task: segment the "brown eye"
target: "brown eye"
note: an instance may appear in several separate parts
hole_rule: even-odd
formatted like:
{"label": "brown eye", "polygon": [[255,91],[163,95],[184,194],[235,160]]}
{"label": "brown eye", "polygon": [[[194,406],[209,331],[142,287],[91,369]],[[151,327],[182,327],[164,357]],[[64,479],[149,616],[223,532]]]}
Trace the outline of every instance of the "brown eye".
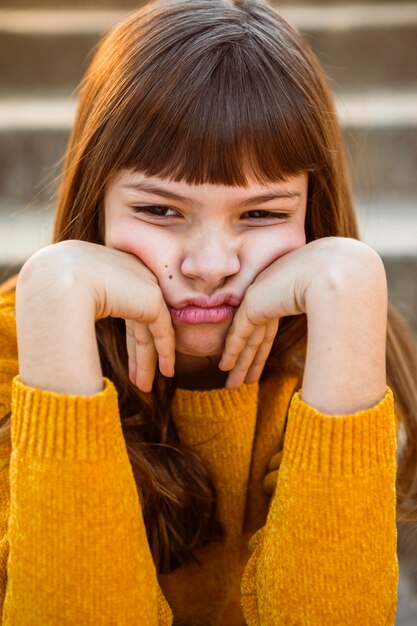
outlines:
{"label": "brown eye", "polygon": [[272,215],[271,213],[267,211],[255,210],[253,211],[247,212],[248,216],[252,218],[260,218],[271,217]]}
{"label": "brown eye", "polygon": [[146,214],[150,216],[159,218],[168,217],[174,217],[179,215],[175,210],[168,207],[161,206],[157,205],[148,205],[146,206],[137,206],[131,207],[134,209],[135,213],[139,213]]}
{"label": "brown eye", "polygon": [[254,211],[249,211],[243,214],[242,217],[244,219],[248,219],[263,220],[261,219],[270,220],[276,220],[285,219],[287,216],[287,214],[278,212],[258,210],[252,210]]}

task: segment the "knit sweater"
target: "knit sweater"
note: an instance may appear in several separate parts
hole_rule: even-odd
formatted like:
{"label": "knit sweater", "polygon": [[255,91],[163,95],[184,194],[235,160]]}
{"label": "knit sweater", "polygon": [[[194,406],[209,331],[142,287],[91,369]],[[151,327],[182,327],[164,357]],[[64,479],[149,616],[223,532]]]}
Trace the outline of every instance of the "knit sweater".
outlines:
{"label": "knit sweater", "polygon": [[239,626],[243,625],[378,626],[394,624],[397,596],[398,563],[396,555],[395,490],[396,460],[396,424],[391,389],[377,405],[350,415],[324,415],[301,400],[298,377],[287,373],[231,390],[225,388],[206,391],[176,390],[171,412],[181,440],[192,447],[208,468],[217,492],[217,514],[226,534],[223,543],[212,542],[195,553],[201,564],[193,563],[166,575],[157,575],[148,545],[141,507],[121,428],[117,394],[112,381],[103,378],[103,391],[89,397],[60,394],[27,386],[19,381],[13,293],[0,297],[0,418],[11,411],[12,441],[0,447],[0,604],[3,626],[140,626]]}

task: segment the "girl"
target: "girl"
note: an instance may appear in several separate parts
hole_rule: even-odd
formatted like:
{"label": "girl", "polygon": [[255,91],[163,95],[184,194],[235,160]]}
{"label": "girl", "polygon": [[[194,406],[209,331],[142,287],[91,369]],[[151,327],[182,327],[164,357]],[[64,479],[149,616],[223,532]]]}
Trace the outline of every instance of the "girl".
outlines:
{"label": "girl", "polygon": [[[163,625],[394,624],[398,570],[396,554],[396,431],[401,420],[406,437],[398,469],[398,503],[404,518],[416,520],[416,451],[417,401],[414,352],[404,324],[389,311],[386,378],[387,292],[383,264],[377,254],[359,240],[334,107],[320,67],[301,37],[268,5],[256,0],[167,0],[134,13],[103,40],[85,77],[60,189],[53,244],[37,252],[23,267],[15,288],[4,289],[0,312],[2,444],[1,503],[1,591],[4,625]],[[396,421],[391,390],[396,394]]]}

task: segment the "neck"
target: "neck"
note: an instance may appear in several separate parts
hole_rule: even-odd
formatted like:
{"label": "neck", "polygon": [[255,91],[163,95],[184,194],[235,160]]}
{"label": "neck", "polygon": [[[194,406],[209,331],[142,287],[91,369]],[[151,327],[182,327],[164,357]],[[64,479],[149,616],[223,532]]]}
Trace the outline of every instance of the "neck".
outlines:
{"label": "neck", "polygon": [[202,357],[184,354],[176,352],[176,368],[175,380],[177,387],[192,390],[206,390],[224,387],[228,373],[219,370],[218,365],[220,361],[221,355],[209,356]]}

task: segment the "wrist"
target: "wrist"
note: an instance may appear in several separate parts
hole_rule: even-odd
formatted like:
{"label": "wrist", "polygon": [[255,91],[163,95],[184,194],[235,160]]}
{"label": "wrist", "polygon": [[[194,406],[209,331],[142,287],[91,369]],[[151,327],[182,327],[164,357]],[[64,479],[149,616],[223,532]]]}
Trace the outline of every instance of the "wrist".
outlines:
{"label": "wrist", "polygon": [[102,376],[95,333],[93,306],[82,281],[77,281],[73,273],[62,269],[62,264],[57,265],[48,250],[27,262],[19,276],[16,291],[16,316],[19,362],[19,372],[22,382],[31,386],[57,392],[78,395],[90,395],[102,389]]}
{"label": "wrist", "polygon": [[343,302],[348,306],[352,306],[362,298],[376,306],[387,308],[387,284],[385,270],[382,260],[374,250],[362,242],[354,239],[338,237],[327,237],[311,243],[317,244],[313,262],[310,264],[303,290],[304,311],[310,316],[323,309],[325,300],[330,305]]}
{"label": "wrist", "polygon": [[[304,373],[302,397],[305,402],[324,413],[333,414],[346,414],[372,406],[384,396],[386,383],[385,364],[387,305],[387,295],[386,280],[382,262],[376,253],[360,242],[355,242],[352,247],[349,242],[332,264],[318,272],[306,291],[305,305],[308,323],[308,336],[306,364]],[[346,256],[350,249],[358,254]]]}

